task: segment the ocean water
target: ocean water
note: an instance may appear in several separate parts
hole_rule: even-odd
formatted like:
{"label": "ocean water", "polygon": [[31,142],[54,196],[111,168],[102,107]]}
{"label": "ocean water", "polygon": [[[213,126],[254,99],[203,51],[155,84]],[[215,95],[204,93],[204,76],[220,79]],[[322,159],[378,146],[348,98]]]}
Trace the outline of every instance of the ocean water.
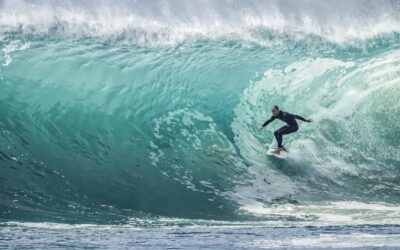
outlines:
{"label": "ocean water", "polygon": [[[399,249],[400,243],[400,0],[312,1],[157,0],[153,1],[127,0],[112,1],[0,0],[0,248],[24,249],[85,248],[263,249],[311,248],[368,249]],[[287,159],[270,158],[265,152],[275,145],[273,131],[283,125],[277,120],[262,131],[257,130],[270,115],[271,105],[278,105],[284,110],[313,119],[314,123],[301,123],[299,132],[283,138],[290,152]]]}

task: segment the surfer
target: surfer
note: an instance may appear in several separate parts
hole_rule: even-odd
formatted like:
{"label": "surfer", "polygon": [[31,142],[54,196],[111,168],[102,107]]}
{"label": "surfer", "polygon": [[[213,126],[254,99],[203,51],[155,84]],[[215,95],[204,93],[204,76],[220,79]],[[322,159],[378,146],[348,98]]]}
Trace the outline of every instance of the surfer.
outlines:
{"label": "surfer", "polygon": [[272,108],[272,114],[271,118],[264,122],[264,124],[260,127],[259,131],[265,127],[271,122],[276,119],[278,119],[288,124],[284,126],[274,132],[274,135],[277,141],[278,145],[277,149],[271,153],[279,154],[282,151],[286,151],[286,150],[282,144],[282,136],[288,134],[296,132],[299,129],[298,124],[296,120],[297,119],[301,120],[305,122],[312,122],[312,120],[310,119],[306,119],[298,115],[293,114],[280,110],[278,106],[274,105]]}

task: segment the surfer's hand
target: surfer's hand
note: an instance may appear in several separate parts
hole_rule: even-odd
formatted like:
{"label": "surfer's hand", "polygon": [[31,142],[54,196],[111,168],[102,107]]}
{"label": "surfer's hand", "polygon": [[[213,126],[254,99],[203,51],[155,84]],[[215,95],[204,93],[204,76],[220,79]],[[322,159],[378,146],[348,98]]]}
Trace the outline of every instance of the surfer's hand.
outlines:
{"label": "surfer's hand", "polygon": [[314,121],[312,119],[308,119],[307,122],[309,123]]}
{"label": "surfer's hand", "polygon": [[261,130],[265,127],[262,126],[257,130]]}

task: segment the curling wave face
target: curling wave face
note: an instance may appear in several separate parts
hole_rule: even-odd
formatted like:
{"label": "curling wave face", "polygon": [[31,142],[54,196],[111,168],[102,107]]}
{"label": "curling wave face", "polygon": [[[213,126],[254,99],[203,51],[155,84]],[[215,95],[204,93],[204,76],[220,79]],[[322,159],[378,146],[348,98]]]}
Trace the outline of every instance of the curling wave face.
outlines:
{"label": "curling wave face", "polygon": [[[381,219],[389,210],[395,223],[400,217],[394,206],[399,203],[400,191],[397,186],[399,173],[400,89],[399,7],[392,1],[359,1],[334,3],[274,1],[197,1],[189,3],[182,1],[120,1],[113,3],[106,1],[66,1],[18,1],[0,2],[0,46],[3,57],[0,74],[0,182],[3,187],[0,193],[0,214],[3,219],[53,220],[57,222],[67,220],[109,221],[158,215],[171,217],[226,220],[247,219],[281,221],[338,220],[370,223]],[[256,130],[270,115],[269,110],[272,104],[278,104],[288,111],[313,118],[313,124],[300,124],[299,132],[285,138],[291,156],[285,161],[267,158],[264,150],[273,143],[272,131],[281,125],[276,122],[262,132]],[[344,211],[340,204],[346,204],[355,209]]]}

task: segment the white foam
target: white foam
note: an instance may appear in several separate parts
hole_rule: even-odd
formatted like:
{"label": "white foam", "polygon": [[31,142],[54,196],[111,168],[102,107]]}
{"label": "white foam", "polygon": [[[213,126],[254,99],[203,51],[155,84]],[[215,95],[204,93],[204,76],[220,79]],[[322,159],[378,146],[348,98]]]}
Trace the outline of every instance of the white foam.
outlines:
{"label": "white foam", "polygon": [[45,0],[41,1],[15,0],[4,0],[0,7],[0,25],[3,31],[22,29],[26,32],[31,33],[55,32],[57,26],[61,26],[59,30],[63,35],[106,36],[117,36],[125,33],[125,40],[130,40],[140,44],[156,43],[161,44],[169,44],[178,42],[191,37],[201,36],[212,38],[232,36],[249,41],[269,44],[262,32],[267,30],[279,35],[289,34],[296,39],[302,39],[308,35],[316,35],[333,42],[342,43],[350,43],[355,40],[367,39],[379,35],[400,31],[400,24],[398,6],[392,1],[379,1],[379,5],[371,1],[356,0],[351,2],[342,0],[332,2],[322,1],[296,1],[292,2],[271,0],[267,1],[238,1],[226,0],[216,1],[198,0],[194,1],[170,0],[141,1],[127,0],[112,2],[104,0],[68,1]]}
{"label": "white foam", "polygon": [[22,43],[21,41],[17,40],[15,41],[13,41],[4,47],[2,50],[4,53],[4,63],[1,65],[6,66],[7,66],[12,63],[12,58],[11,56],[12,52],[23,50],[30,48],[30,43]]}
{"label": "white foam", "polygon": [[126,224],[115,225],[83,224],[74,224],[43,222],[23,222],[13,221],[5,222],[5,224],[37,228],[61,229],[80,228],[97,228],[101,229],[116,228],[135,228],[139,229],[144,225],[152,225],[166,227],[178,227],[182,225],[197,227],[205,226],[210,227],[244,227],[248,226],[253,227],[288,227],[297,226],[301,227],[308,226],[326,226],[365,225],[400,225],[400,207],[394,205],[383,203],[366,203],[354,201],[346,201],[319,203],[305,205],[293,204],[272,205],[267,206],[253,200],[250,204],[250,199],[245,210],[261,215],[278,216],[280,219],[286,216],[292,218],[291,220],[264,220],[260,216],[260,220],[240,221],[206,220],[156,216],[156,218],[142,218],[132,217],[130,221]]}
{"label": "white foam", "polygon": [[[261,215],[292,216],[300,220],[296,222],[285,222],[294,225],[317,225],[321,226],[326,225],[350,225],[373,224],[400,224],[400,208],[393,205],[382,203],[365,203],[353,201],[341,201],[339,202],[318,203],[305,205],[296,205],[288,204],[267,206],[259,204],[254,204],[243,208],[254,213]],[[311,220],[306,218],[313,218]]]}

